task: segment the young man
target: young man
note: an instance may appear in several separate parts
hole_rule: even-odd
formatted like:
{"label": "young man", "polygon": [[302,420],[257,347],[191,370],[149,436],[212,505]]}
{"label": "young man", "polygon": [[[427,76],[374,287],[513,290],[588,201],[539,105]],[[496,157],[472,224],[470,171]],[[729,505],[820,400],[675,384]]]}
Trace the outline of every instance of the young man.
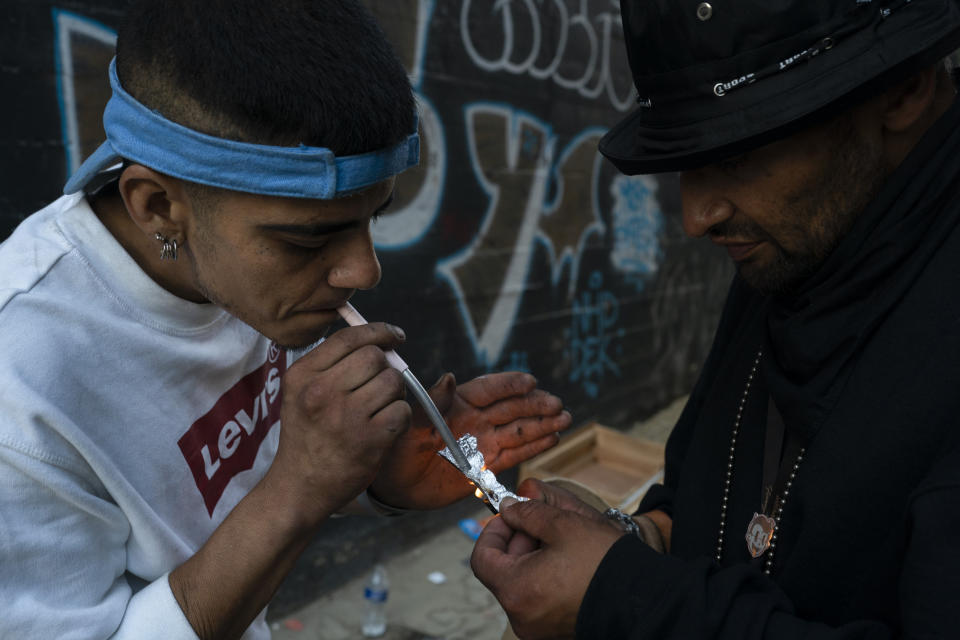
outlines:
{"label": "young man", "polygon": [[[435,451],[443,446],[423,416],[405,403],[403,381],[383,355],[404,341],[401,329],[380,323],[342,329],[318,345],[354,291],[375,286],[381,276],[368,225],[390,202],[396,174],[418,162],[415,108],[406,74],[368,14],[355,1],[151,0],[131,5],[110,71],[113,95],[103,117],[108,140],[71,179],[63,197],[25,221],[0,248],[0,602],[0,638],[267,638],[263,609],[297,557],[331,515],[343,511],[435,508],[466,496],[470,485]],[[498,374],[459,385],[447,374],[432,393],[454,431],[476,434],[493,470],[509,467],[553,444],[571,416],[527,374]]]}
{"label": "young man", "polygon": [[960,439],[957,382],[960,378],[960,306],[952,292],[960,266],[960,103],[942,59],[960,44],[960,4],[955,0],[921,0],[887,3],[829,0],[770,3],[679,3],[668,0],[624,0],[620,5],[641,108],[607,135],[600,148],[624,173],[680,170],[684,228],[725,248],[738,268],[710,355],[667,447],[666,483],[649,491],[635,517],[610,519],[561,491],[533,482],[521,491],[540,500],[508,506],[477,540],[473,569],[500,599],[521,638],[954,638],[960,625]]}

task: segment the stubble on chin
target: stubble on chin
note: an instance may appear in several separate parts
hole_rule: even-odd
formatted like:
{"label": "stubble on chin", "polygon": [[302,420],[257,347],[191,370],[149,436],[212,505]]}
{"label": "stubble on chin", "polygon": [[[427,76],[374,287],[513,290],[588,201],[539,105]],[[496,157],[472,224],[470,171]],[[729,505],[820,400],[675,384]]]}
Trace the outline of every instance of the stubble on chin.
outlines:
{"label": "stubble on chin", "polygon": [[858,217],[879,192],[887,174],[880,149],[872,147],[859,138],[854,127],[847,122],[845,130],[840,136],[836,154],[831,162],[824,164],[817,180],[800,192],[788,196],[782,218],[789,221],[789,233],[796,241],[799,251],[789,252],[775,242],[771,242],[775,254],[768,264],[738,264],[738,272],[745,282],[765,295],[788,296],[795,294],[806,282],[820,270],[851,230]]}
{"label": "stubble on chin", "polygon": [[331,326],[326,326],[323,330],[316,333],[311,333],[310,337],[305,337],[294,339],[277,339],[260,332],[265,337],[271,340],[284,349],[297,352],[306,352],[317,346],[326,338],[330,331]]}

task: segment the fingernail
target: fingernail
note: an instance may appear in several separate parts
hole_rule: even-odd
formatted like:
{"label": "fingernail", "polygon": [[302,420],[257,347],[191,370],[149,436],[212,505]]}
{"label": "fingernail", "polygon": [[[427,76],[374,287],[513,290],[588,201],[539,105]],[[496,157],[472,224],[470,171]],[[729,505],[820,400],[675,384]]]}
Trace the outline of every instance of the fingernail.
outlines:
{"label": "fingernail", "polygon": [[390,325],[390,327],[393,332],[399,339],[404,340],[406,339],[405,332],[399,327],[394,325]]}
{"label": "fingernail", "polygon": [[500,504],[500,510],[501,512],[507,507],[518,502],[519,501],[515,499],[510,497],[504,497]]}

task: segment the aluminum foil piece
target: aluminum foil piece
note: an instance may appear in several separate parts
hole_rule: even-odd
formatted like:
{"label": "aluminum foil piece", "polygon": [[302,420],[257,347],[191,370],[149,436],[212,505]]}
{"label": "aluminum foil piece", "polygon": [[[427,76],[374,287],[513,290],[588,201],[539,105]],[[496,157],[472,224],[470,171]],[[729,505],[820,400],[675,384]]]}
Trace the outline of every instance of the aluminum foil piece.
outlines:
{"label": "aluminum foil piece", "polygon": [[[484,458],[478,447],[477,438],[468,433],[458,439],[457,444],[469,463],[469,469],[460,469],[463,474],[480,489],[488,503],[495,512],[499,513],[502,500],[509,497],[519,501],[526,501],[530,498],[519,496],[505,488],[497,479],[493,472],[484,468]],[[448,446],[437,452],[455,466],[458,466]]]}

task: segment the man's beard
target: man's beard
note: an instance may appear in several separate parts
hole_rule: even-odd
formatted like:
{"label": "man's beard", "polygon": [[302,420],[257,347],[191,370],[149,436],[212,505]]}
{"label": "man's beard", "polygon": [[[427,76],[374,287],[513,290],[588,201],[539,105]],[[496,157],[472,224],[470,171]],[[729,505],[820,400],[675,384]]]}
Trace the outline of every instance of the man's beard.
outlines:
{"label": "man's beard", "polygon": [[775,256],[771,263],[756,266],[748,261],[737,265],[738,272],[749,285],[765,294],[789,296],[819,270],[850,230],[858,216],[877,194],[886,176],[881,147],[864,140],[849,117],[840,117],[832,129],[837,128],[836,152],[821,168],[815,180],[805,186],[801,192],[788,194],[780,219],[789,221],[787,231],[802,239],[799,250],[788,252],[758,226],[749,221],[724,222],[710,231],[722,236],[763,238],[774,248]]}

